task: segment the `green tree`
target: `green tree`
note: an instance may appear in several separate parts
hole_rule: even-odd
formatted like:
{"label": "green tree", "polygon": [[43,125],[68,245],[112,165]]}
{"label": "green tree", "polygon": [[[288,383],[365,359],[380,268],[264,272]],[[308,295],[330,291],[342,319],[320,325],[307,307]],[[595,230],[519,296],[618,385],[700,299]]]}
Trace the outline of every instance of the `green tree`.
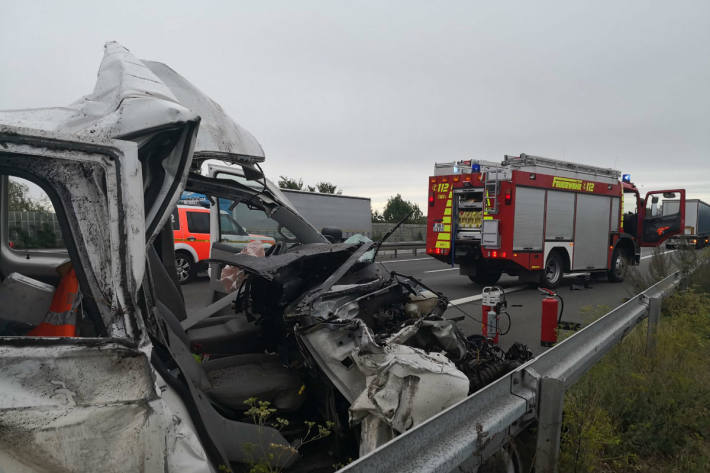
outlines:
{"label": "green tree", "polygon": [[9,229],[10,239],[15,249],[52,248],[64,245],[58,242],[59,238],[49,221],[56,219],[56,215],[49,209],[54,209],[46,194],[39,198],[30,197],[30,190],[28,185],[14,178],[9,178],[8,183],[8,211],[13,212],[19,212],[23,214],[40,214],[40,222],[33,224],[28,228],[22,228],[14,222],[10,222]]}
{"label": "green tree", "polygon": [[299,178],[297,181],[297,179],[284,176],[280,176],[279,187],[283,189],[302,190],[300,191],[316,192],[330,194],[342,194],[342,190],[338,189],[337,185],[331,183],[326,181],[319,182],[314,185],[304,185],[303,180]]}
{"label": "green tree", "polygon": [[331,183],[323,181],[316,184],[316,189],[317,187],[318,192],[322,193],[331,194],[342,194],[342,190],[338,189],[337,186]]}
{"label": "green tree", "polygon": [[409,201],[403,199],[399,193],[397,195],[389,198],[382,215],[385,222],[394,223],[398,222],[411,213],[411,216],[404,223],[422,223],[424,220],[424,216],[418,205]]}
{"label": "green tree", "polygon": [[304,185],[302,179],[296,179],[284,176],[280,176],[278,184],[280,188],[286,189],[299,190],[304,190]]}
{"label": "green tree", "polygon": [[8,211],[33,212],[40,212],[49,213],[48,208],[52,208],[46,199],[32,199],[29,195],[29,186],[11,177],[8,181],[9,186],[8,191]]}
{"label": "green tree", "polygon": [[373,212],[371,212],[371,222],[376,223],[380,223],[385,222],[383,215],[379,213],[380,212],[376,210]]}

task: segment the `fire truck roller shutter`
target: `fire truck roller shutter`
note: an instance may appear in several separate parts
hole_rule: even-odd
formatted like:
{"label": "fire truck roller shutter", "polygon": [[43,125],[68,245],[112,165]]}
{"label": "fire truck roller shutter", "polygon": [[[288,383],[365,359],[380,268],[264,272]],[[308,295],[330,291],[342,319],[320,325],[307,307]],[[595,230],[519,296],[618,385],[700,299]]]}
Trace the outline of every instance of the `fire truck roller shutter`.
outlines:
{"label": "fire truck roller shutter", "polygon": [[573,192],[547,191],[546,227],[545,236],[546,241],[572,241],[574,230],[574,213],[575,197]]}
{"label": "fire truck roller shutter", "polygon": [[513,251],[542,251],[543,247],[543,232],[545,193],[544,189],[531,188],[518,186],[516,189],[515,200],[515,215],[513,247]]}
{"label": "fire truck roller shutter", "polygon": [[620,198],[611,198],[611,221],[610,232],[617,232],[619,229],[619,225],[620,221],[619,217],[620,203]]}
{"label": "fire truck roller shutter", "polygon": [[577,198],[577,205],[574,249],[573,270],[602,269],[607,268],[608,243],[610,227],[611,197],[578,193]]}

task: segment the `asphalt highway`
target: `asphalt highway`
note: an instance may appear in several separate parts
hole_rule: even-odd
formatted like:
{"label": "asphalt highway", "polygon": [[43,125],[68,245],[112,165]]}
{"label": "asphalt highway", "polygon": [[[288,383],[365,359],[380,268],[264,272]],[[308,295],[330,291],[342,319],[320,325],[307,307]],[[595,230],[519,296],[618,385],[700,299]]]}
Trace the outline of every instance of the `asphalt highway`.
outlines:
{"label": "asphalt highway", "polygon": [[[481,333],[481,307],[480,298],[482,287],[470,281],[468,277],[459,274],[458,267],[442,263],[428,256],[410,256],[396,258],[382,257],[381,264],[388,269],[416,277],[428,286],[449,298],[451,305],[444,315],[446,318],[465,317],[459,324],[467,335]],[[573,275],[567,276],[557,291],[564,300],[563,320],[586,325],[635,294],[629,278],[620,283],[607,282],[606,277],[590,279],[585,285],[585,276],[581,273],[577,276]],[[509,332],[500,338],[500,346],[505,349],[515,342],[524,343],[537,355],[546,349],[540,346],[541,305],[543,297],[534,285],[521,284],[516,277],[503,275],[497,285],[505,290],[511,324]],[[641,273],[647,272],[652,250],[644,248],[641,255],[641,264],[637,267]],[[500,319],[500,330],[505,333],[507,327],[507,317]]]}
{"label": "asphalt highway", "polygon": [[[378,256],[378,263],[387,270],[413,276],[435,291],[442,293],[450,300],[450,307],[443,316],[447,318],[464,318],[458,324],[467,335],[481,333],[481,287],[470,281],[468,277],[459,274],[458,267],[453,267],[425,255],[400,254],[398,258],[385,254]],[[564,300],[563,320],[587,324],[623,302],[636,293],[628,279],[621,283],[609,283],[605,277],[584,282],[584,276],[567,276],[557,291]],[[506,292],[510,320],[510,329],[506,335],[501,336],[500,345],[505,349],[515,342],[522,342],[537,355],[546,349],[540,346],[541,301],[543,297],[534,285],[521,284],[516,277],[504,275],[497,284]],[[207,304],[205,297],[208,287],[207,275],[203,275],[195,281],[182,286],[188,308],[196,308]],[[643,249],[639,270],[643,273],[647,272],[652,253],[651,249]],[[500,328],[502,332],[506,331],[508,323],[506,316],[500,319]]]}

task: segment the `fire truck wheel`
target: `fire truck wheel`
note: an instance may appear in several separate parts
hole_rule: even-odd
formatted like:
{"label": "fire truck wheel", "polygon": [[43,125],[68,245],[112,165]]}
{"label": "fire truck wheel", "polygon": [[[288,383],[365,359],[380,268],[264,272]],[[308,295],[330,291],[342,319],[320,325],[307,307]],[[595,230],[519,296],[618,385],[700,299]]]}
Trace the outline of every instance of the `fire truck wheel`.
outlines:
{"label": "fire truck wheel", "polygon": [[478,268],[475,276],[469,276],[469,279],[473,282],[481,286],[489,286],[497,283],[501,276],[502,272],[501,270],[490,269],[486,269]]}
{"label": "fire truck wheel", "polygon": [[195,273],[195,265],[192,256],[187,252],[179,250],[175,252],[175,263],[178,281],[180,284],[184,284],[194,279]]}
{"label": "fire truck wheel", "polygon": [[556,252],[551,252],[548,257],[542,276],[542,284],[548,288],[554,288],[558,287],[563,277],[564,267],[564,263],[561,256]]}
{"label": "fire truck wheel", "polygon": [[608,280],[612,282],[623,282],[627,264],[627,259],[624,251],[619,248],[614,249],[612,256],[611,266],[608,272]]}

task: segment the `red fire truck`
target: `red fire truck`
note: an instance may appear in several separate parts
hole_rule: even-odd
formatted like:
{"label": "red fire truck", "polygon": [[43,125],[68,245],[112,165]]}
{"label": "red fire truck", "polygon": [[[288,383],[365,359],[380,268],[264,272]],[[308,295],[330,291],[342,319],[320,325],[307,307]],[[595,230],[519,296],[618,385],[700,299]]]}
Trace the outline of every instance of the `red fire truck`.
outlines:
{"label": "red fire truck", "polygon": [[643,200],[629,176],[614,170],[522,154],[518,156],[508,156],[500,163],[474,160],[436,164],[434,175],[429,178],[429,201],[427,223],[427,253],[442,261],[459,265],[461,273],[480,285],[494,284],[503,273],[519,276],[526,281],[556,287],[566,272],[606,272],[611,281],[622,281],[626,264],[639,264],[641,246],[659,246],[666,239],[681,232],[684,225],[684,204],[676,205],[677,213],[662,215],[662,199],[685,199],[685,191],[681,189],[648,192]]}

